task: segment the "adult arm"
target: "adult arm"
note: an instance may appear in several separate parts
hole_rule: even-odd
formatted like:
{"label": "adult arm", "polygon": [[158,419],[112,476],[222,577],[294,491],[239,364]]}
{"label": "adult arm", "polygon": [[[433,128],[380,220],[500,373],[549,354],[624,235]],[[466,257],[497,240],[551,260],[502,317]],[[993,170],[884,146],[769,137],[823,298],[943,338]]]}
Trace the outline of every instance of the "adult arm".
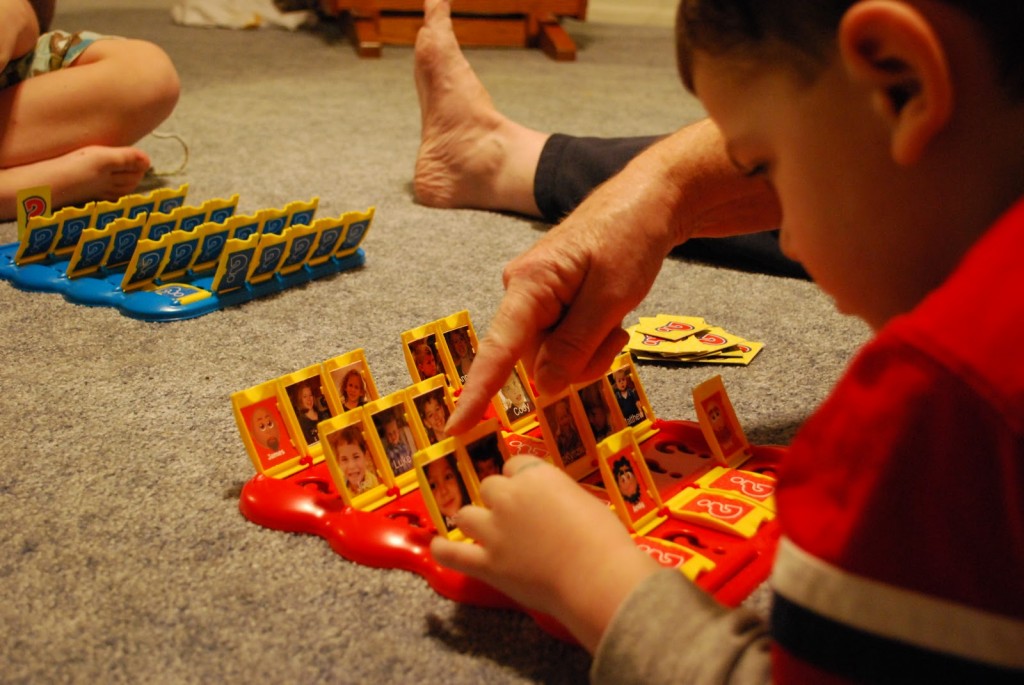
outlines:
{"label": "adult arm", "polygon": [[533,247],[509,263],[503,274],[506,293],[483,340],[448,428],[452,434],[466,430],[480,419],[491,397],[502,387],[517,359],[523,359],[541,393],[557,393],[569,383],[593,378],[603,372],[627,339],[620,322],[642,300],[651,287],[663,261],[672,248],[694,237],[719,236],[773,229],[781,218],[775,196],[763,182],[743,177],[729,160],[717,129],[707,119],[687,127],[651,146],[595,191],[566,220],[546,233]]}

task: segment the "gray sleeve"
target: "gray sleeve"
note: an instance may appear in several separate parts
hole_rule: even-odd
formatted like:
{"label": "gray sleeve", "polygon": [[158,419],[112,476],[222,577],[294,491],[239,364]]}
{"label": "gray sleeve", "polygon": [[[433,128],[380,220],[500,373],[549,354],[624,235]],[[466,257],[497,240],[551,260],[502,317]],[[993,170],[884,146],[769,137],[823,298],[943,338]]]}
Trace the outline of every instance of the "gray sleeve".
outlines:
{"label": "gray sleeve", "polygon": [[607,683],[679,684],[684,683],[746,685],[771,683],[770,639],[766,622],[746,609],[728,609],[719,604],[677,570],[666,569],[645,580],[626,600],[617,612],[599,644],[591,670],[591,682],[596,685]]}

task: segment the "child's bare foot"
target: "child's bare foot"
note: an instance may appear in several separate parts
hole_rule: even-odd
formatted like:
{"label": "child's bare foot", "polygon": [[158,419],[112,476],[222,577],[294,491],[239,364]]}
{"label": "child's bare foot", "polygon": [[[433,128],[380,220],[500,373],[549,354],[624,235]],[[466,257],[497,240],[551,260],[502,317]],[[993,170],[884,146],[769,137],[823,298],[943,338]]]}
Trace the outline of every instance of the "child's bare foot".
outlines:
{"label": "child's bare foot", "polygon": [[417,201],[428,206],[451,208],[460,207],[507,210],[535,216],[540,216],[533,195],[533,181],[538,159],[548,134],[532,130],[510,120],[496,109],[490,96],[463,55],[453,31],[448,0],[425,0],[425,24],[418,33],[415,48],[415,78],[422,118],[421,142],[415,166],[414,189]]}
{"label": "child's bare foot", "polygon": [[25,188],[50,185],[53,208],[81,204],[95,200],[115,200],[134,191],[150,166],[150,160],[144,151],[131,147],[87,146],[55,158],[0,170],[0,217],[10,221],[17,213],[16,200],[17,192]]}

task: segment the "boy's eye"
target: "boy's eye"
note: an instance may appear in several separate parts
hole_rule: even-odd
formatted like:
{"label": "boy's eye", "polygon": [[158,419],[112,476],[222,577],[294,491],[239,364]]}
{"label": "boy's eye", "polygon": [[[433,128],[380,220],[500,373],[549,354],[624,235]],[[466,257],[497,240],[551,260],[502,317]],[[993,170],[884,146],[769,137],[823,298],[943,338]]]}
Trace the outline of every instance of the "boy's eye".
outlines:
{"label": "boy's eye", "polygon": [[745,169],[743,175],[749,178],[765,176],[769,172],[768,164],[764,162],[759,162]]}

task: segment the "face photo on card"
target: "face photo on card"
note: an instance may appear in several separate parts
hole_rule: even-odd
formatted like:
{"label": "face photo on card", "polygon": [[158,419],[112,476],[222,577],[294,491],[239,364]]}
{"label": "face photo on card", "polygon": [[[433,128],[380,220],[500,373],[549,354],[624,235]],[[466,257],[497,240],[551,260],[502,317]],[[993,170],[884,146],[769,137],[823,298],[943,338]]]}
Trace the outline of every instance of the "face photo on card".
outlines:
{"label": "face photo on card", "polygon": [[332,414],[322,388],[319,364],[281,378],[285,389],[293,415],[297,422],[299,433],[308,448],[320,442],[318,427],[320,422],[330,418]]}
{"label": "face photo on card", "polygon": [[359,348],[331,358],[323,363],[324,386],[333,412],[337,414],[363,406],[380,397],[363,349]]}
{"label": "face photo on card", "polygon": [[522,428],[525,424],[533,422],[536,408],[536,399],[533,395],[526,378],[524,367],[521,362],[516,364],[511,373],[496,396],[496,408],[506,427],[518,430]]}
{"label": "face photo on card", "polygon": [[418,449],[405,409],[404,403],[397,403],[370,414],[372,421],[390,467],[394,476],[399,476],[413,469],[413,456]]}
{"label": "face photo on card", "polygon": [[599,379],[582,387],[578,387],[576,391],[584,411],[587,420],[587,424],[595,443],[624,428],[625,424],[620,412],[613,412],[611,408],[611,401],[610,385],[603,380]]}
{"label": "face photo on card", "polygon": [[454,388],[460,388],[464,385],[465,381],[476,355],[479,343],[473,326],[470,320],[468,311],[464,310],[436,322],[438,331],[451,364],[452,372],[449,379]]}
{"label": "face photo on card", "polygon": [[455,522],[454,516],[462,507],[471,503],[470,496],[465,477],[460,466],[454,439],[448,439],[417,455],[417,472],[420,479],[421,493],[439,533],[445,535],[451,539],[460,539],[464,537]]}
{"label": "face photo on card", "polygon": [[368,437],[368,430],[362,410],[355,410],[341,415],[323,424],[325,455],[334,483],[346,502],[361,508],[367,503],[377,500],[385,494],[387,482],[383,471],[380,466],[380,455],[375,453],[374,444]]}
{"label": "face photo on card", "polygon": [[405,391],[413,410],[412,423],[419,442],[424,445],[432,445],[446,437],[444,428],[454,408],[454,401],[451,390],[443,376],[438,375],[408,387]]}

